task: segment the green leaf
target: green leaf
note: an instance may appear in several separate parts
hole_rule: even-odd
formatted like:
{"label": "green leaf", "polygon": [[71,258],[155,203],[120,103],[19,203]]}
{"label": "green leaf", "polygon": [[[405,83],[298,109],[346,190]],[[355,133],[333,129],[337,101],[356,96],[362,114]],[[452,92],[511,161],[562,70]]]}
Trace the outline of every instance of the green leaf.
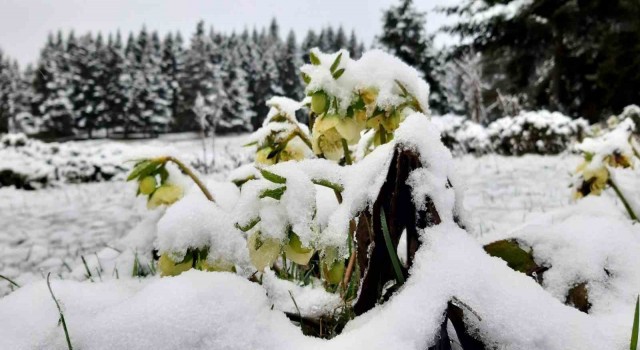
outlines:
{"label": "green leaf", "polygon": [[269,189],[265,190],[260,194],[259,198],[264,198],[269,197],[277,200],[281,200],[280,199],[286,190],[286,186],[282,186],[274,189]]}
{"label": "green leaf", "polygon": [[169,174],[164,165],[159,168],[158,172],[160,176],[161,180],[161,184],[163,184],[165,183],[169,176]]}
{"label": "green leaf", "polygon": [[336,58],[332,64],[330,68],[331,73],[334,73],[338,67],[340,63],[342,55],[342,51]]}
{"label": "green leaf", "polygon": [[334,79],[336,80],[340,78],[343,74],[345,70],[346,69],[342,68],[341,69],[332,74]]}
{"label": "green leaf", "polygon": [[531,253],[522,249],[515,240],[500,240],[484,246],[484,249],[490,256],[497,257],[507,262],[508,266],[514,270],[524,273],[529,273],[538,269],[538,265],[535,262]]}
{"label": "green leaf", "polygon": [[307,74],[303,73],[300,75],[302,75],[302,79],[304,82],[304,83],[308,85],[311,81],[311,79]]}
{"label": "green leaf", "polygon": [[339,192],[343,192],[344,189],[342,185],[335,183],[328,181],[330,180],[320,179],[312,179],[312,182],[317,185],[324,186]]}
{"label": "green leaf", "polygon": [[249,177],[241,179],[235,179],[231,181],[238,187],[242,187],[242,185],[251,180],[255,180],[257,178],[253,175],[250,175]]}
{"label": "green leaf", "polygon": [[140,173],[148,166],[151,164],[151,160],[145,160],[136,164],[136,165],[131,172],[127,178],[127,181],[130,181],[139,177]]}
{"label": "green leaf", "polygon": [[636,302],[632,332],[630,347],[631,350],[635,350],[637,349],[638,341],[640,310],[640,297],[638,297]]}
{"label": "green leaf", "polygon": [[278,184],[282,184],[286,183],[286,178],[269,171],[265,169],[260,169],[260,172],[265,179]]}
{"label": "green leaf", "polygon": [[405,281],[404,276],[402,272],[400,262],[395,249],[391,240],[387,224],[386,216],[384,211],[381,207],[380,216],[382,229],[385,242],[393,267],[398,285],[402,285]]}
{"label": "green leaf", "polygon": [[320,65],[321,63],[319,59],[314,53],[312,50],[309,55],[311,64],[314,65]]}
{"label": "green leaf", "polygon": [[248,231],[257,225],[261,220],[258,216],[257,218],[252,219],[247,225],[243,226],[242,226],[238,223],[235,224],[235,227],[244,232],[246,232]]}
{"label": "green leaf", "polygon": [[248,147],[257,145],[259,143],[256,141],[252,141],[254,142],[245,143],[247,144],[242,145],[242,147]]}
{"label": "green leaf", "polygon": [[403,94],[403,97],[405,97],[409,95],[408,91],[407,90],[403,84],[400,81],[396,80],[395,81],[396,83],[401,90]]}

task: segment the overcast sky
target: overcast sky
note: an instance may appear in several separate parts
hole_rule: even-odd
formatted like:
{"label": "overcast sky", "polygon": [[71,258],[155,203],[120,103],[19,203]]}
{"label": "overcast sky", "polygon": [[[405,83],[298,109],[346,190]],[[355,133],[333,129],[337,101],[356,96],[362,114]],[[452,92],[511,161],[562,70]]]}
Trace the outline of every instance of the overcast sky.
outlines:
{"label": "overcast sky", "polygon": [[[309,28],[318,29],[328,24],[336,26],[342,24],[349,33],[353,28],[359,37],[369,45],[380,29],[382,10],[397,2],[396,0],[169,0],[0,0],[0,47],[6,54],[19,60],[21,64],[34,63],[48,33],[60,29],[66,31],[73,29],[78,35],[90,31],[115,32],[118,28],[124,33],[140,30],[144,23],[151,30],[157,30],[163,34],[169,31],[181,31],[186,40],[191,35],[198,20],[202,19],[217,30],[227,32],[240,31],[244,28],[261,27],[268,25],[272,17],[277,17],[283,37],[289,29],[295,30],[299,42]],[[413,0],[417,7],[424,11],[431,11],[435,6],[455,3],[459,0]],[[444,15],[429,12],[427,31],[433,32],[448,20]],[[437,38],[437,45],[444,45],[449,39],[443,36]]]}

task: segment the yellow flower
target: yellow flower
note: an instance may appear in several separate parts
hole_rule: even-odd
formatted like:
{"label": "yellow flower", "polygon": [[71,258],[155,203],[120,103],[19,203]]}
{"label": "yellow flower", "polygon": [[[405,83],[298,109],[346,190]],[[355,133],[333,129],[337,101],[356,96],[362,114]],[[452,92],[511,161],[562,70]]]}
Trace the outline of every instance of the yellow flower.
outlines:
{"label": "yellow flower", "polygon": [[202,260],[198,262],[197,267],[200,270],[214,272],[212,271],[221,272],[235,272],[236,270],[234,264],[225,261],[220,259],[218,259],[211,263],[207,262],[206,260]]}
{"label": "yellow flower", "polygon": [[354,118],[342,118],[337,115],[326,115],[315,120],[312,133],[313,143],[313,151],[317,154],[323,154],[328,159],[336,161],[340,160],[344,154],[344,150],[342,144],[342,139],[346,140],[348,144],[354,144],[359,141],[361,128]]}
{"label": "yellow flower", "polygon": [[286,255],[287,259],[289,259],[300,265],[307,265],[314,253],[314,250],[311,248],[305,248],[303,247],[298,235],[292,232],[290,235],[288,244],[284,246],[284,251]]}
{"label": "yellow flower", "polygon": [[298,137],[297,137],[288,142],[284,150],[280,152],[279,157],[279,162],[291,161],[289,160],[299,161],[305,159],[305,152],[307,148],[306,144]]}
{"label": "yellow flower", "polygon": [[182,188],[176,185],[166,184],[159,187],[151,196],[146,206],[150,209],[154,209],[161,205],[170,205],[174,203],[179,200],[183,196],[183,192]]}
{"label": "yellow flower", "polygon": [[390,115],[388,115],[385,113],[381,113],[372,118],[368,119],[366,123],[366,126],[375,130],[379,129],[381,124],[387,132],[392,132],[396,130],[399,126],[399,125],[403,120],[402,113],[396,111]]}
{"label": "yellow flower", "polygon": [[594,169],[588,167],[584,169],[583,176],[585,183],[589,184],[590,191],[588,194],[600,195],[605,188],[609,177],[609,172],[605,166],[601,166],[601,167]]}
{"label": "yellow flower", "polygon": [[614,167],[628,168],[633,166],[632,162],[629,156],[622,154],[618,152],[615,152],[611,155],[609,155],[605,157],[605,161],[609,166]]}
{"label": "yellow flower", "polygon": [[180,263],[176,263],[175,261],[171,259],[167,253],[161,255],[158,261],[158,269],[160,272],[160,276],[176,276],[192,268],[193,261],[190,259]]}
{"label": "yellow flower", "polygon": [[281,249],[281,242],[275,239],[263,237],[258,231],[248,237],[247,243],[250,259],[255,268],[261,272],[267,267],[272,266],[279,256]]}
{"label": "yellow flower", "polygon": [[372,88],[368,88],[361,91],[360,90],[360,95],[362,98],[364,103],[368,105],[373,104],[377,98],[378,92],[376,89]]}
{"label": "yellow flower", "polygon": [[255,161],[257,164],[266,165],[266,166],[275,164],[275,157],[269,158],[268,159],[269,154],[273,151],[272,147],[267,146],[257,151],[255,158]]}
{"label": "yellow flower", "polygon": [[324,250],[324,255],[321,262],[323,277],[329,284],[339,284],[342,280],[345,271],[344,260],[338,257],[338,252],[337,248],[333,247],[329,247]]}

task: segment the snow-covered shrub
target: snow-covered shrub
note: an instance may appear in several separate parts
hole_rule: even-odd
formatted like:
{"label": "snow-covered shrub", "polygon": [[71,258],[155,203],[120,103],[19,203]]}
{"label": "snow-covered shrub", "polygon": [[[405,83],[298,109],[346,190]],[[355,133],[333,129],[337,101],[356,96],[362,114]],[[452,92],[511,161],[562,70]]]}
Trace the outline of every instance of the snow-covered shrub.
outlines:
{"label": "snow-covered shrub", "polygon": [[0,137],[0,186],[12,186],[25,189],[35,189],[54,183],[79,183],[105,181],[117,178],[122,178],[129,167],[123,164],[125,148],[111,144],[86,146],[78,143],[45,143],[28,137],[23,134],[7,134]]}
{"label": "snow-covered shrub", "polygon": [[551,112],[544,110],[539,111],[525,111],[514,117],[505,117],[492,122],[488,127],[488,133],[495,152],[499,154],[510,155],[520,155],[529,153],[540,154],[556,154],[567,150],[573,142],[582,140],[589,127],[585,119],[572,119],[558,112]]}
{"label": "snow-covered shrub", "polygon": [[449,114],[441,116],[436,116],[432,117],[432,122],[440,129],[442,140],[445,146],[451,150],[454,155],[469,154],[481,155],[490,152],[491,148],[491,144],[489,138],[488,133],[485,127],[462,116]]}

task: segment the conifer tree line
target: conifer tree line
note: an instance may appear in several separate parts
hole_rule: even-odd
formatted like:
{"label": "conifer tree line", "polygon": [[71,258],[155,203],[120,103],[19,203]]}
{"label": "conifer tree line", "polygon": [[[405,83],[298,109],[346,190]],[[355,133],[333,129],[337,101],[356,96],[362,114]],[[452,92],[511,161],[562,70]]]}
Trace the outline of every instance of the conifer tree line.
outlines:
{"label": "conifer tree line", "polygon": [[[330,52],[346,47],[354,57],[360,57],[365,45],[351,32],[348,36],[342,28],[326,27],[319,32],[309,31],[300,44],[292,31],[282,38],[275,18],[268,28],[229,34],[218,32],[201,21],[186,41],[180,33],[169,33],[162,37],[156,32],[143,28],[137,33],[123,35],[119,32],[77,35],[73,32],[49,34],[36,65],[23,69],[0,51],[0,133],[13,129],[37,129],[42,137],[57,138],[127,137],[150,136],[173,131],[215,130],[219,134],[250,131],[259,127],[268,111],[265,103],[271,96],[280,95],[301,99],[304,95],[299,69],[310,48],[317,47]],[[209,114],[203,121],[193,112],[199,96]]]}
{"label": "conifer tree line", "polygon": [[[217,133],[250,131],[258,128],[267,112],[265,101],[276,94],[301,99],[304,94],[298,69],[308,58],[309,50],[315,46],[326,52],[348,49],[354,58],[360,58],[365,48],[354,32],[346,33],[342,27],[326,27],[319,31],[309,31],[299,43],[292,31],[282,38],[274,19],[268,28],[229,34],[217,32],[201,22],[187,41],[177,32],[162,37],[145,29],[125,37],[120,34],[50,35],[35,66],[22,70],[0,51],[0,132],[6,132],[11,126],[34,127],[50,137],[76,137],[150,135],[171,131],[213,130]],[[429,103],[432,114],[457,113],[484,124],[504,116],[512,116],[523,110],[547,109],[596,122],[618,113],[628,104],[640,104],[640,2],[636,0],[590,1],[560,0],[460,0],[460,4],[438,9],[442,13],[455,16],[457,22],[440,30],[464,39],[455,45],[442,48],[434,47],[434,33],[427,33],[426,13],[419,11],[413,0],[399,0],[383,12],[381,34],[374,39],[373,47],[386,50],[417,69],[430,85]],[[198,99],[204,101],[199,110],[209,111],[206,119],[195,117],[194,108]]]}

